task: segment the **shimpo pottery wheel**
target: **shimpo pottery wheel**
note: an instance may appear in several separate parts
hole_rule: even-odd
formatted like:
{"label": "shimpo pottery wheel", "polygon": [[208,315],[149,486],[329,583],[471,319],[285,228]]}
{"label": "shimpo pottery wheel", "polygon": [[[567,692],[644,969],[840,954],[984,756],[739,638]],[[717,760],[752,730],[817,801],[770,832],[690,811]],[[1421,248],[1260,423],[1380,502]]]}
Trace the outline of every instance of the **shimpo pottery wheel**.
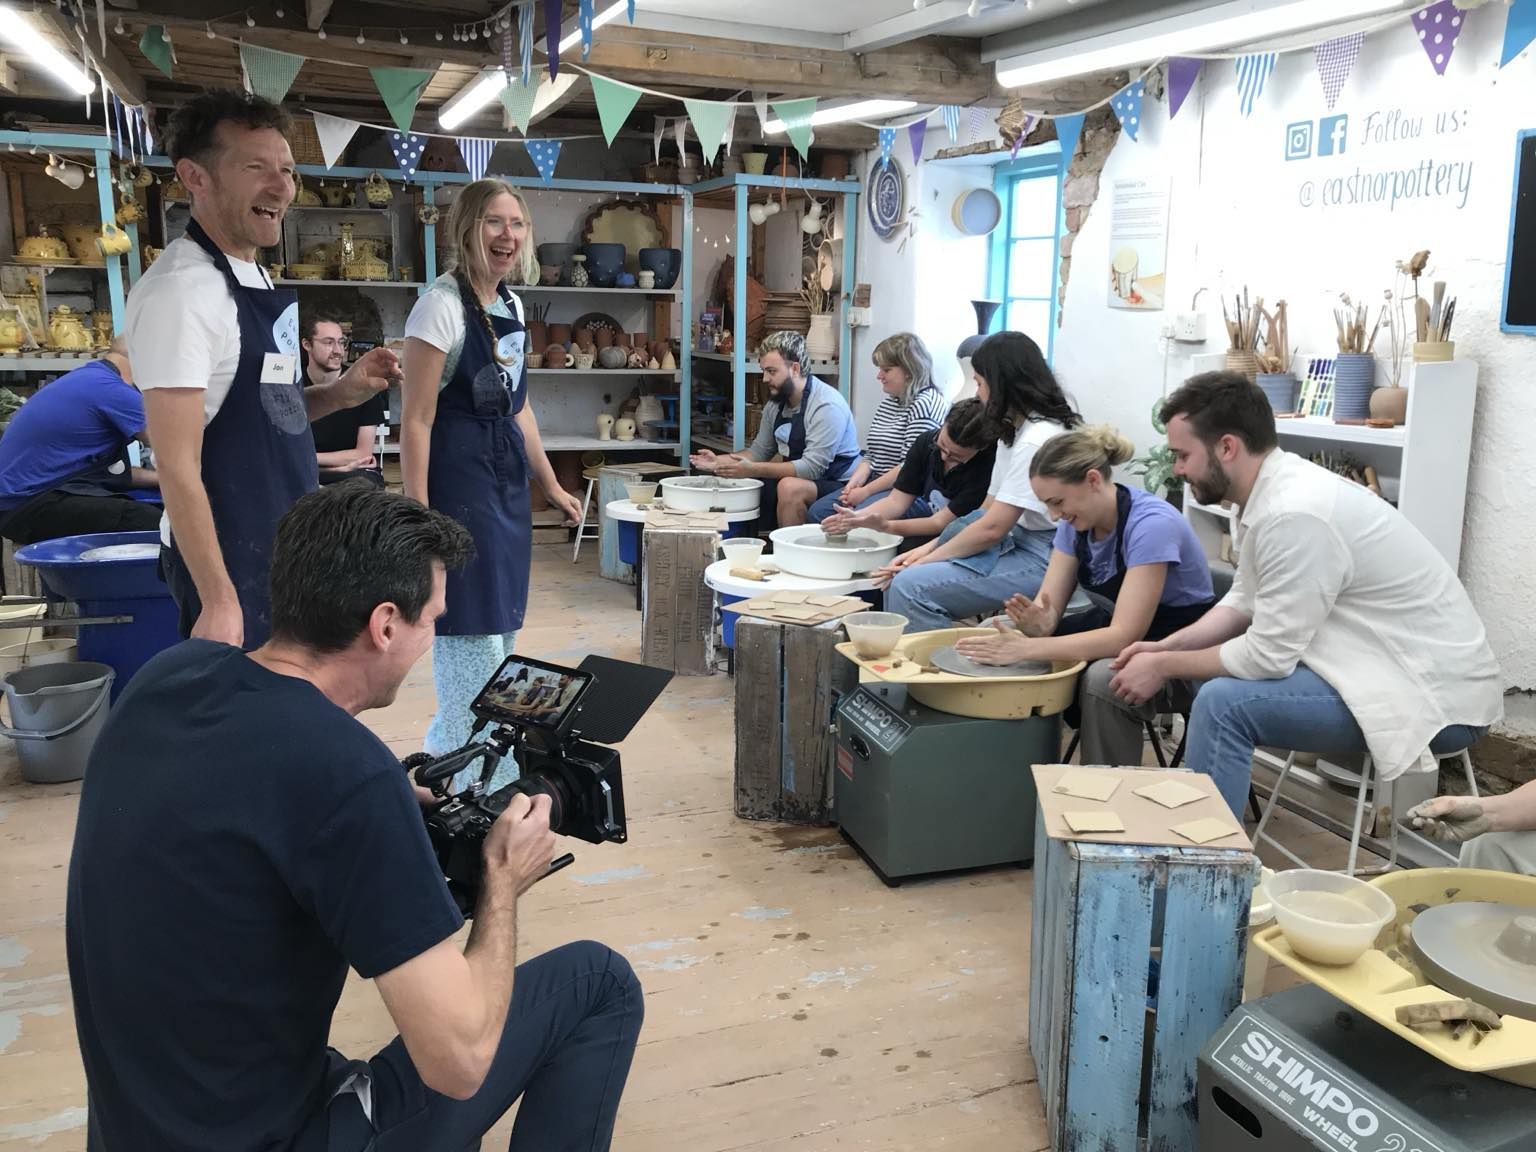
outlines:
{"label": "shimpo pottery wheel", "polygon": [[939,670],[966,676],[982,678],[1034,676],[1049,674],[1053,667],[1050,662],[1026,660],[1004,665],[988,665],[979,663],[959,653],[954,646],[937,649],[929,657],[930,664]]}
{"label": "shimpo pottery wheel", "polygon": [[901,542],[901,537],[868,529],[852,529],[845,538],[827,537],[819,526],[803,525],[778,529],[769,534],[774,546],[773,557],[783,571],[807,577],[831,580],[846,580],[863,577],[893,561]]}
{"label": "shimpo pottery wheel", "polygon": [[1410,929],[1414,954],[1426,977],[1449,992],[1476,1001],[1499,1013],[1536,1021],[1536,909],[1508,903],[1456,902],[1426,909],[1413,920]]}
{"label": "shimpo pottery wheel", "polygon": [[662,500],[666,507],[679,510],[705,512],[712,511],[739,512],[756,511],[759,507],[762,481],[750,478],[727,478],[703,475],[665,478],[661,482]]}

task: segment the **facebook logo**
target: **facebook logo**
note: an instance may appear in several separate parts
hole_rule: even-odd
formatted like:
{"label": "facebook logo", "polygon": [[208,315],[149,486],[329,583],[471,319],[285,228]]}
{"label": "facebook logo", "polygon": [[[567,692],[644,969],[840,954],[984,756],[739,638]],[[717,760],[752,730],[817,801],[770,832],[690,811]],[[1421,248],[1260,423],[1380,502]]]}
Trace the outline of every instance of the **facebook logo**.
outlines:
{"label": "facebook logo", "polygon": [[1324,156],[1342,154],[1346,151],[1348,116],[1342,115],[1323,117],[1318,121],[1317,156]]}

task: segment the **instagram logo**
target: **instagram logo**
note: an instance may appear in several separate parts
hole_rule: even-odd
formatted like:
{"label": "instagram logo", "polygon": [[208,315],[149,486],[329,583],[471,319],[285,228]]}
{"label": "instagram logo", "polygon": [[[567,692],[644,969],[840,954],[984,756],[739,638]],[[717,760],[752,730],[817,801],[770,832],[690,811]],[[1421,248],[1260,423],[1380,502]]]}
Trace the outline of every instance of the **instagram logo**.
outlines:
{"label": "instagram logo", "polygon": [[1313,147],[1313,123],[1309,120],[1290,124],[1287,128],[1285,143],[1285,157],[1288,161],[1311,158]]}

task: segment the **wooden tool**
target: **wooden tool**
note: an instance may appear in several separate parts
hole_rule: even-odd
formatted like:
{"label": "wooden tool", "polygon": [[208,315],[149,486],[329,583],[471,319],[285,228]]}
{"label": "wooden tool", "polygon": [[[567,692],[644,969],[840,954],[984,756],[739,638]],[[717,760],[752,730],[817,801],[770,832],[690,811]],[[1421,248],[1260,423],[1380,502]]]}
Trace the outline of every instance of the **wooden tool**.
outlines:
{"label": "wooden tool", "polygon": [[1436,281],[1433,286],[1433,300],[1431,312],[1430,327],[1432,332],[1438,334],[1441,325],[1446,286],[1444,281]]}
{"label": "wooden tool", "polygon": [[769,573],[761,569],[733,566],[728,570],[731,577],[761,582],[766,580]]}
{"label": "wooden tool", "polygon": [[1431,330],[1430,323],[1431,309],[1429,301],[1421,297],[1414,298],[1417,340],[1421,342],[1428,342],[1431,338]]}

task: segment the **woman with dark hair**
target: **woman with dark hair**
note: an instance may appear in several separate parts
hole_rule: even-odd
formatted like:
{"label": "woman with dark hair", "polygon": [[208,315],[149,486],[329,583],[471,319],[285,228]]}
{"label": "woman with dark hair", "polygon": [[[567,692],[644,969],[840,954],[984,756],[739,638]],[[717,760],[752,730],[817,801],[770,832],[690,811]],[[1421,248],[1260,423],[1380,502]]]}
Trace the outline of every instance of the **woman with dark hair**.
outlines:
{"label": "woman with dark hair", "polygon": [[1032,598],[1038,591],[1050,559],[1054,527],[1047,510],[1030,485],[1030,462],[1036,450],[1052,437],[1081,423],[1081,417],[1067,400],[1037,344],[1022,332],[1004,331],[991,336],[973,353],[972,372],[987,416],[1000,428],[995,460],[986,500],[978,510],[951,523],[935,541],[900,556],[875,576],[887,579],[886,608],[908,617],[907,631],[918,632],[949,627],[958,618],[994,615],[1015,592]]}

